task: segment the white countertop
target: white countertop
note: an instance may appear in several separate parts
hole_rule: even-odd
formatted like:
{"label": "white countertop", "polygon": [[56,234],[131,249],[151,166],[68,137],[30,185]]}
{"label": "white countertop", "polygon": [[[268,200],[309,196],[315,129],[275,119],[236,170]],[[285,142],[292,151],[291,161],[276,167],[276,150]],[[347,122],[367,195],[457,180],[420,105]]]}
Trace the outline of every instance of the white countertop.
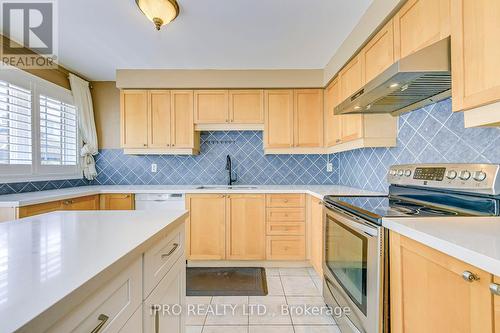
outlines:
{"label": "white countertop", "polygon": [[[75,197],[105,193],[213,193],[303,193],[310,194],[320,199],[329,194],[338,195],[380,195],[381,193],[364,190],[340,185],[242,185],[240,189],[236,185],[231,189],[198,189],[199,185],[188,185],[184,186],[168,185],[101,185],[97,186],[84,186],[62,189],[44,191],[40,191],[5,195],[0,195],[0,207],[17,207],[46,202],[67,199]],[[244,188],[249,186],[257,188],[253,189]]]}
{"label": "white countertop", "polygon": [[500,217],[435,217],[433,218],[391,218],[383,219],[383,226],[402,235],[421,243],[495,275],[500,276]]}
{"label": "white countertop", "polygon": [[11,332],[21,327],[124,257],[133,254],[135,250],[171,224],[185,218],[188,212],[184,210],[163,211],[112,211],[58,212],[45,214],[10,222],[0,223],[0,332]]}

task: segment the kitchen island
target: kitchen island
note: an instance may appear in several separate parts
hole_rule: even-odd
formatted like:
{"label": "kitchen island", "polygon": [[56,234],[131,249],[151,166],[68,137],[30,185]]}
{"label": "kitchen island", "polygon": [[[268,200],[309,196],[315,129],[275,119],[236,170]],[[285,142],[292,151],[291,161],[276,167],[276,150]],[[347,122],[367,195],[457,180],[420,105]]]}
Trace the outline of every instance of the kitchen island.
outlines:
{"label": "kitchen island", "polygon": [[[82,211],[49,213],[0,224],[0,332],[25,331],[45,331],[66,332],[78,328],[90,331],[104,322],[103,326],[113,326],[111,331],[116,331],[127,325],[142,327],[142,307],[150,297],[156,297],[164,291],[158,289],[173,271],[183,287],[185,271],[184,259],[184,221],[188,214],[184,209],[164,211]],[[179,301],[183,300],[184,290],[179,290]],[[144,321],[144,325],[149,325],[148,320],[154,320],[148,316]]]}

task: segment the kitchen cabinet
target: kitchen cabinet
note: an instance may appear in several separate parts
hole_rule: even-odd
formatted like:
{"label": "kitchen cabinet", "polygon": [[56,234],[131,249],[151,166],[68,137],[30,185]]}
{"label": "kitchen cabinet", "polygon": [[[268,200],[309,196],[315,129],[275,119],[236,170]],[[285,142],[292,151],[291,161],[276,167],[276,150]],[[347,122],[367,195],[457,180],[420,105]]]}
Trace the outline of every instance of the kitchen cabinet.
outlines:
{"label": "kitchen cabinet", "polygon": [[23,206],[18,208],[18,218],[22,218],[41,214],[55,211],[64,209],[62,207],[62,202],[60,201],[50,201],[52,202],[47,202],[38,204]]}
{"label": "kitchen cabinet", "polygon": [[186,199],[187,206],[186,209],[189,210],[190,214],[186,224],[186,239],[187,257],[191,260],[221,260],[225,259],[226,201],[225,195],[221,194],[199,194],[195,195],[188,195]]}
{"label": "kitchen cabinet", "polygon": [[396,233],[390,232],[390,262],[391,332],[493,332],[493,325],[494,313],[492,295],[489,289],[489,285],[492,280],[491,274],[456,259]]}
{"label": "kitchen cabinet", "polygon": [[99,195],[92,195],[90,196],[79,197],[62,200],[52,201],[43,203],[24,206],[17,208],[17,218],[22,218],[56,211],[63,210],[99,210]]}
{"label": "kitchen cabinet", "polygon": [[[185,261],[180,257],[159,283],[158,285],[144,302],[143,311],[144,328],[143,333],[162,333],[177,332],[181,333],[185,331],[184,323],[185,319],[185,315],[176,315],[167,313],[163,313],[161,309],[157,310],[154,307],[158,305],[164,305],[169,306],[178,305],[183,306],[185,302],[185,285],[186,275]],[[172,313],[175,310],[171,308]]]}
{"label": "kitchen cabinet", "polygon": [[[494,321],[495,333],[500,333],[500,295],[495,295],[493,296],[494,300]],[[500,285],[500,277],[496,276],[494,276],[494,280],[493,282],[498,285]]]}
{"label": "kitchen cabinet", "polygon": [[122,90],[120,94],[121,118],[121,144],[122,148],[145,148],[148,144],[148,121],[149,117],[148,113],[149,103],[149,95],[147,90]]}
{"label": "kitchen cabinet", "polygon": [[243,194],[239,195],[235,194],[227,195],[226,208],[226,259],[231,260],[265,260],[265,230],[266,226],[265,211],[265,195],[251,195]]}
{"label": "kitchen cabinet", "polygon": [[304,236],[267,236],[267,260],[305,260],[305,240]]}
{"label": "kitchen cabinet", "polygon": [[402,58],[421,49],[449,36],[450,34],[450,1],[456,0],[408,0],[394,16],[394,46],[396,58]]}
{"label": "kitchen cabinet", "polygon": [[135,210],[135,198],[134,194],[127,193],[119,194],[100,194],[100,210]]}
{"label": "kitchen cabinet", "polygon": [[264,99],[263,90],[229,90],[229,119],[231,123],[240,124],[264,124]]}
{"label": "kitchen cabinet", "polygon": [[175,154],[190,155],[199,153],[199,133],[194,131],[193,112],[193,90],[121,90],[121,139],[125,154]]}
{"label": "kitchen cabinet", "polygon": [[397,60],[394,54],[394,39],[393,20],[391,19],[365,46],[360,53],[363,71],[363,78],[362,80],[365,84],[369,82],[393,64]]}
{"label": "kitchen cabinet", "polygon": [[363,80],[363,70],[362,66],[363,64],[361,60],[360,54],[358,54],[342,68],[339,73],[338,76],[340,91],[340,101],[342,102],[348,98],[360,89],[361,89],[364,83]]}
{"label": "kitchen cabinet", "polygon": [[67,210],[99,210],[99,195],[90,195],[92,196],[87,196],[74,198],[65,200],[62,200],[62,209]]}
{"label": "kitchen cabinet", "polygon": [[453,0],[452,5],[451,27],[452,31],[451,49],[452,59],[452,103],[453,111],[460,111],[485,106],[470,113],[465,112],[465,125],[476,126],[500,123],[500,112],[498,107],[500,99],[500,68],[499,64],[500,54],[500,44],[498,38],[500,34],[500,25],[498,21],[500,14],[500,2],[495,0]]}
{"label": "kitchen cabinet", "polygon": [[323,147],[323,89],[300,89],[294,91],[294,146],[307,148],[310,147]]}
{"label": "kitchen cabinet", "polygon": [[323,270],[322,266],[323,262],[323,210],[322,201],[315,197],[310,196],[310,217],[311,239],[311,263],[314,269],[315,269],[319,276],[323,276]]}
{"label": "kitchen cabinet", "polygon": [[334,109],[340,102],[340,88],[338,78],[335,78],[328,86],[325,90],[324,94],[325,114],[325,142],[327,147],[333,146],[341,142],[341,120],[343,116],[334,114]]}
{"label": "kitchen cabinet", "polygon": [[225,123],[229,122],[228,95],[228,90],[196,90],[194,93],[194,120],[196,124]]}
{"label": "kitchen cabinet", "polygon": [[275,148],[291,148],[293,145],[293,114],[294,110],[293,103],[293,90],[265,90],[264,95],[265,125],[264,130],[264,149]]}

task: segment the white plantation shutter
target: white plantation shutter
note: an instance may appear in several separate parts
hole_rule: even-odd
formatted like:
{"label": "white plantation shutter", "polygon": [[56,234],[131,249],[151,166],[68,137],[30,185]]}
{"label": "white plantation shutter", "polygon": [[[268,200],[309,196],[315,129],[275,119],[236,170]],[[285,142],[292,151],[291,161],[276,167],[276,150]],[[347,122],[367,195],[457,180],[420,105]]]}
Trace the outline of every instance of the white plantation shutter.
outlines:
{"label": "white plantation shutter", "polygon": [[78,135],[77,114],[75,106],[63,102],[63,101],[43,95],[39,95],[40,117],[40,161],[42,165],[76,166],[78,161],[77,159]]}
{"label": "white plantation shutter", "polygon": [[0,80],[0,165],[32,165],[32,159],[32,94],[31,90],[23,88],[5,81]]}

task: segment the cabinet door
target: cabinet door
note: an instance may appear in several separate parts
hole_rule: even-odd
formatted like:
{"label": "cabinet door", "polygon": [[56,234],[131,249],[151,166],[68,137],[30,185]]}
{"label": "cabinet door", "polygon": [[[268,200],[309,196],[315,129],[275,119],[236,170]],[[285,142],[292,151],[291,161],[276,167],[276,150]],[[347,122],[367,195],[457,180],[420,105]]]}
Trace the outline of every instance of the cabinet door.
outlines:
{"label": "cabinet door", "polygon": [[394,51],[393,20],[391,19],[368,43],[361,52],[361,59],[363,63],[363,82],[367,83],[381,73],[395,62]]}
{"label": "cabinet door", "polygon": [[220,260],[225,259],[225,217],[226,211],[225,206],[226,204],[225,195],[207,194],[208,195],[189,195],[187,198],[187,209],[190,213],[186,226],[187,229],[186,234],[187,253],[188,259],[195,260]]}
{"label": "cabinet door", "polygon": [[325,102],[325,118],[326,144],[328,147],[333,146],[341,142],[341,120],[343,116],[338,115],[334,115],[334,108],[339,104],[340,100],[340,91],[339,86],[338,79],[334,79],[331,83],[325,90],[325,94],[324,98]]}
{"label": "cabinet door", "polygon": [[499,64],[500,54],[500,26],[499,22],[500,12],[500,2],[496,0],[457,0],[452,2],[452,96],[453,111],[464,110],[500,101],[500,68]]}
{"label": "cabinet door", "polygon": [[230,121],[231,123],[248,124],[262,124],[264,121],[264,114],[263,107],[264,103],[263,99],[263,90],[229,90],[229,107]]}
{"label": "cabinet door", "polygon": [[[185,316],[176,314],[179,310],[171,306],[178,305],[182,306],[185,305],[185,287],[186,271],[184,258],[180,258],[163,278],[144,303],[143,307],[144,333],[165,333],[176,332],[181,333],[185,332]],[[169,311],[162,312],[162,308],[158,310],[154,307],[160,305],[170,306]]]}
{"label": "cabinet door", "polygon": [[135,198],[133,194],[100,194],[100,210],[135,210]]}
{"label": "cabinet door", "polygon": [[51,201],[53,202],[49,202],[19,207],[19,211],[18,214],[19,218],[22,218],[41,214],[55,211],[63,209],[62,206],[62,202],[60,201]]}
{"label": "cabinet door", "polygon": [[229,195],[227,200],[226,209],[226,219],[227,223],[226,228],[226,259],[247,260],[261,260],[265,259],[265,236],[266,232],[265,225],[265,195]]}
{"label": "cabinet door", "polygon": [[294,147],[323,147],[323,115],[324,111],[323,106],[323,94],[322,89],[303,89],[299,90],[294,90]]}
{"label": "cabinet door", "polygon": [[194,94],[195,124],[226,123],[229,121],[228,102],[228,90],[195,90]]}
{"label": "cabinet door", "polygon": [[264,132],[264,146],[267,148],[290,148],[293,144],[293,90],[266,90],[264,93],[265,127]]}
{"label": "cabinet door", "polygon": [[62,201],[64,210],[99,210],[99,195],[92,195],[90,196],[80,197]]}
{"label": "cabinet door", "polygon": [[361,114],[354,114],[352,115],[342,115],[341,120],[342,126],[341,124],[342,131],[341,142],[346,142],[358,139],[363,137],[363,122],[364,116]]}
{"label": "cabinet door", "polygon": [[395,49],[397,57],[404,57],[449,36],[450,34],[450,0],[409,0],[399,11],[394,17],[394,29]]}
{"label": "cabinet door", "polygon": [[148,141],[148,90],[122,90],[120,95],[121,103],[120,102],[121,110],[121,144],[123,148],[143,148],[147,147]]}
{"label": "cabinet door", "polygon": [[172,126],[171,145],[175,148],[194,148],[194,126],[193,111],[194,113],[193,104],[193,91],[189,90],[180,90],[178,91],[171,91],[171,103],[172,117],[171,122]]}
{"label": "cabinet door", "polygon": [[340,88],[341,102],[347,99],[361,88],[363,84],[362,67],[362,63],[360,59],[360,55],[358,53],[339,73],[339,80]]}
{"label": "cabinet door", "polygon": [[[489,287],[492,276],[488,273],[398,234],[391,232],[390,238],[391,300],[391,331],[396,333],[403,332],[492,332],[493,315],[492,298]],[[477,276],[478,280],[467,281],[462,277],[469,272]]]}
{"label": "cabinet door", "polygon": [[171,112],[170,91],[164,90],[154,90],[150,92],[150,107],[148,132],[149,136],[148,147],[153,148],[166,148],[170,147],[171,141]]}
{"label": "cabinet door", "polygon": [[314,268],[319,276],[323,276],[322,261],[323,263],[323,208],[321,200],[311,196],[310,208],[311,242],[311,262]]}

